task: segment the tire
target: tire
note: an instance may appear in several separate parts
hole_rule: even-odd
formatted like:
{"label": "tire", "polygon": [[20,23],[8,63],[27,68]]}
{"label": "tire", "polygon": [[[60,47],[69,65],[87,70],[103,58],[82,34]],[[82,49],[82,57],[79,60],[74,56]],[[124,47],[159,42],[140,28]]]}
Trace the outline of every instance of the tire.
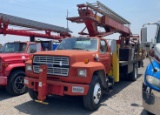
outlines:
{"label": "tire", "polygon": [[129,75],[130,80],[132,81],[136,81],[138,77],[138,64],[137,63],[133,65],[133,70]]}
{"label": "tire", "polygon": [[15,96],[21,95],[27,92],[28,90],[28,89],[24,84],[24,79],[25,75],[24,71],[20,70],[15,70],[17,71],[14,71],[10,74],[6,88],[7,91],[10,95]]}
{"label": "tire", "polygon": [[85,108],[92,111],[97,110],[99,108],[102,96],[102,89],[100,79],[99,80],[98,76],[93,76],[92,81],[89,88],[88,94],[85,96],[83,96],[83,103]]}
{"label": "tire", "polygon": [[147,114],[148,115],[156,115],[150,112],[145,109],[145,110]]}
{"label": "tire", "polygon": [[146,110],[147,115],[156,115],[152,113]]}
{"label": "tire", "polygon": [[38,96],[38,92],[33,90],[34,89],[28,89],[29,95],[33,100],[36,100]]}

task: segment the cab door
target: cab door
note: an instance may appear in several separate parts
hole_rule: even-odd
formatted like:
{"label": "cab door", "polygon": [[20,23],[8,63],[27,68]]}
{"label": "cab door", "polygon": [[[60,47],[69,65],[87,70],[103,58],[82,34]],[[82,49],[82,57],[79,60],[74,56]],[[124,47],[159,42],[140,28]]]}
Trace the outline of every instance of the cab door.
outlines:
{"label": "cab door", "polygon": [[100,42],[100,61],[104,66],[107,73],[109,73],[109,72],[111,68],[111,57],[110,50],[108,44],[109,43],[105,40],[101,39]]}

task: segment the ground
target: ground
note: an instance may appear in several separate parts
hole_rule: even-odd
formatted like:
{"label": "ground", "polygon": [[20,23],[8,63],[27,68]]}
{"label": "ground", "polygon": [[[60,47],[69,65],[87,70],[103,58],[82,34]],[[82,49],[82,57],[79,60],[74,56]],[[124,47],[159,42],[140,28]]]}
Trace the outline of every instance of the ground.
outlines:
{"label": "ground", "polygon": [[14,97],[9,96],[6,92],[4,88],[0,88],[0,115],[54,115],[73,115],[102,115],[147,115],[146,111],[143,109],[142,104],[142,95],[141,90],[143,79],[143,75],[145,71],[146,66],[149,62],[149,59],[145,59],[144,62],[144,67],[140,68],[139,71],[139,77],[137,81],[133,82],[128,81],[124,81],[124,80],[120,82],[115,84],[114,91],[109,94],[105,94],[103,97],[102,101],[101,106],[97,111],[92,112],[88,111],[83,108],[81,98],[79,97],[66,97],[64,98],[52,96],[47,99],[48,105],[45,105],[32,101],[27,92],[26,94],[20,96]]}

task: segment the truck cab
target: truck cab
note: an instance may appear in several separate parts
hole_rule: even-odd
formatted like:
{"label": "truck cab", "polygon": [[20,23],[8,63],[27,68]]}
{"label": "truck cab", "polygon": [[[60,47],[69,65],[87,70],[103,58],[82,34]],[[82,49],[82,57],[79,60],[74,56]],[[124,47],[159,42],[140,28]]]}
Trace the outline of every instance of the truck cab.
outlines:
{"label": "truck cab", "polygon": [[[156,33],[153,47],[148,48],[149,52],[149,58],[152,57],[152,61],[150,61],[150,62],[146,68],[146,70],[144,76],[144,80],[142,88],[143,106],[145,110],[149,113],[158,114],[156,115],[160,114],[160,108],[159,110],[160,100],[160,23],[158,22],[154,23],[149,23],[145,25],[156,25],[157,27],[157,31]],[[146,34],[147,36],[147,33],[146,28],[142,28],[142,39],[145,41],[144,39],[147,39]]]}
{"label": "truck cab", "polygon": [[91,110],[95,110],[99,107],[102,94],[102,88],[107,90],[109,81],[108,74],[111,69],[111,55],[110,48],[106,39],[101,39],[98,37],[74,37],[72,38],[67,38],[63,40],[55,51],[37,52],[33,55],[33,59],[26,62],[26,75],[24,83],[29,89],[29,95],[33,100],[37,99],[43,101],[45,100],[47,95],[57,95],[62,96],[66,95],[75,96],[83,96],[83,101],[85,107]]}

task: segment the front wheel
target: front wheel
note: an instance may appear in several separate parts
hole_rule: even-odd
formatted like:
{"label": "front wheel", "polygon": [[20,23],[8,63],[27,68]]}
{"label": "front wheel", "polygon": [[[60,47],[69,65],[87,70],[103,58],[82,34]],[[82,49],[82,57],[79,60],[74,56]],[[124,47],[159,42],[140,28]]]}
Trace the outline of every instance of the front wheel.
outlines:
{"label": "front wheel", "polygon": [[38,96],[38,92],[33,90],[34,89],[28,89],[29,95],[33,100],[36,100]]}
{"label": "front wheel", "polygon": [[100,79],[99,80],[98,76],[93,76],[92,82],[91,82],[89,90],[87,95],[83,97],[83,103],[85,108],[92,111],[98,109],[99,108],[102,95],[102,89]]}
{"label": "front wheel", "polygon": [[138,63],[137,63],[133,65],[133,70],[129,75],[131,81],[136,81],[138,77]]}
{"label": "front wheel", "polygon": [[14,71],[10,74],[6,88],[7,92],[11,95],[16,96],[21,95],[27,92],[28,90],[28,89],[24,84],[24,79],[25,75],[24,71],[20,70],[15,70],[17,71]]}
{"label": "front wheel", "polygon": [[152,113],[146,110],[147,115],[156,115]]}

